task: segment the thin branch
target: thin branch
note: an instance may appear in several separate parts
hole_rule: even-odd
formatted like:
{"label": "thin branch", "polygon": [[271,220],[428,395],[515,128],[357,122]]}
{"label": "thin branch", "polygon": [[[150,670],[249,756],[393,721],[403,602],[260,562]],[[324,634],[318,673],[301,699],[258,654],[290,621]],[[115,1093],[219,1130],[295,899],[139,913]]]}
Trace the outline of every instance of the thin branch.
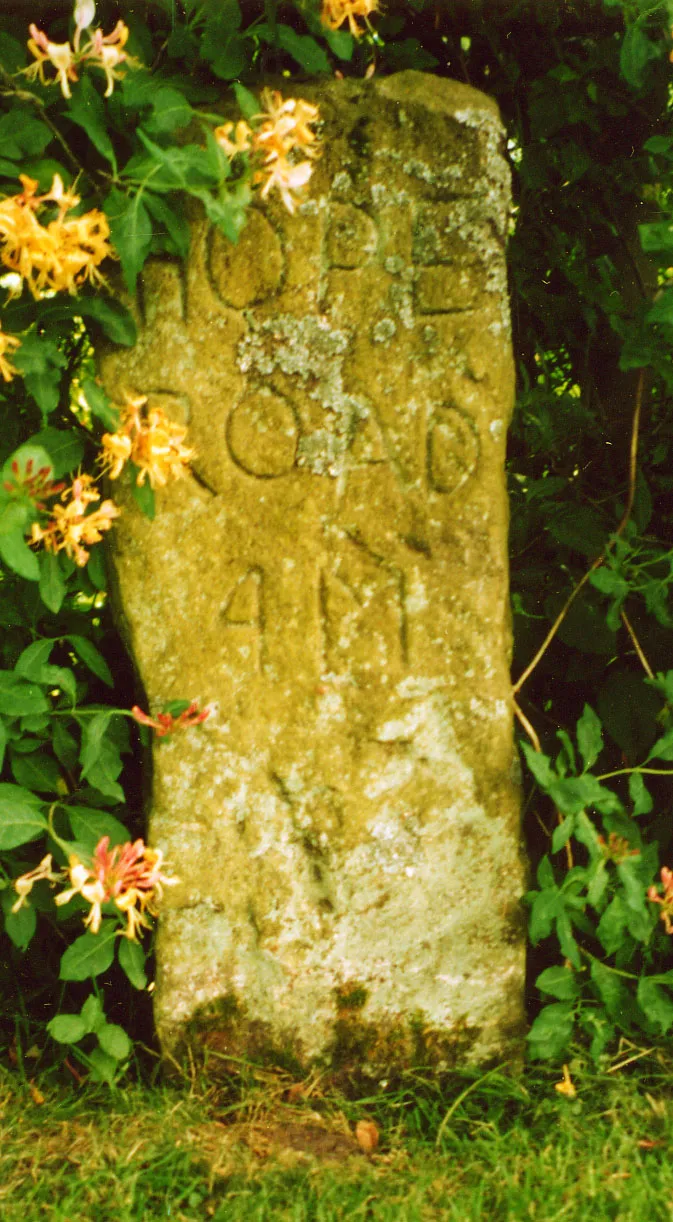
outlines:
{"label": "thin branch", "polygon": [[515,699],[513,699],[513,706],[515,715],[521,723],[529,737],[536,752],[541,752],[541,747],[539,738],[535,730]]}
{"label": "thin branch", "polygon": [[573,603],[590,578],[594,571],[604,563],[617,538],[622,535],[630,518],[634,503],[637,469],[638,443],[645,373],[641,368],[638,383],[632,424],[629,460],[629,480],[626,506],[618,526],[601,553],[580,580],[572,591],[533,658],[513,686],[512,691],[515,696],[541,660],[558,631]]}
{"label": "thin branch", "polygon": [[654,673],[646,657],[633,628],[624,610],[621,610],[621,618],[623,623],[627,630],[635,649],[636,653],[643,668],[650,679],[654,679]]}

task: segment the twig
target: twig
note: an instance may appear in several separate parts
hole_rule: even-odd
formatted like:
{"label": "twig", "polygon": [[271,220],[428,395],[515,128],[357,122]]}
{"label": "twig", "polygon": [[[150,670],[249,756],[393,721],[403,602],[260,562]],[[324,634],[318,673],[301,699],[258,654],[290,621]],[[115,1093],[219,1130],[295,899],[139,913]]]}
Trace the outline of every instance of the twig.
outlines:
{"label": "twig", "polygon": [[637,463],[638,443],[645,371],[641,368],[638,383],[632,425],[629,459],[629,480],[626,507],[617,528],[604,547],[603,551],[580,580],[572,591],[533,658],[513,686],[512,691],[515,696],[529,677],[544,655],[566,617],[571,606],[595,570],[603,564],[614,544],[615,539],[622,535],[630,518],[634,502],[637,471]]}
{"label": "twig", "polygon": [[647,675],[650,679],[654,679],[654,673],[644,653],[633,628],[624,610],[621,610],[621,618],[623,623],[627,630],[635,649],[637,655]]}
{"label": "twig", "polygon": [[514,713],[521,723],[529,737],[535,750],[541,753],[541,747],[539,738],[531,723],[523,712],[515,698],[514,697],[513,702]]}

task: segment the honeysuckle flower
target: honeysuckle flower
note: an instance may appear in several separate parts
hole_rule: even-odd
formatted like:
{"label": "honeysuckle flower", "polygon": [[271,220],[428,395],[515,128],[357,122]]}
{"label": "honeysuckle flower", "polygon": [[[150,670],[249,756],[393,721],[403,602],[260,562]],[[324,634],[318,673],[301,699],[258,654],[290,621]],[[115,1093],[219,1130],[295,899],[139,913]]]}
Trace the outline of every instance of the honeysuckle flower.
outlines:
{"label": "honeysuckle flower", "polygon": [[76,0],[73,15],[75,23],[75,31],[73,39],[74,52],[78,53],[79,49],[82,31],[90,27],[95,17],[95,4],[94,0]]}
{"label": "honeysuckle flower", "polygon": [[295,165],[289,164],[285,158],[280,158],[272,163],[264,175],[260,173],[259,178],[264,178],[264,184],[261,189],[260,194],[262,198],[266,198],[271,190],[276,186],[289,213],[294,214],[296,201],[293,193],[301,190],[308,182],[311,176],[313,168],[310,162],[306,161]]}
{"label": "honeysuckle flower", "polygon": [[639,856],[641,851],[637,848],[633,848],[627,838],[619,836],[616,832],[610,832],[607,840],[601,835],[598,836],[598,841],[602,852],[606,860],[610,860],[617,864],[621,864],[630,857]]}
{"label": "honeysuckle flower", "polygon": [[572,1081],[568,1065],[564,1064],[562,1068],[563,1076],[562,1081],[555,1084],[555,1089],[558,1093],[570,1098],[575,1098],[577,1094],[576,1087]]}
{"label": "honeysuckle flower", "polygon": [[[59,82],[63,96],[67,98],[71,98],[70,82],[78,80],[75,62],[75,55],[70,43],[57,44],[50,41],[45,33],[34,24],[30,23],[29,30],[31,37],[28,41],[28,48],[36,59],[36,63],[24,70],[27,76],[37,76],[43,85]],[[55,80],[48,79],[45,75],[45,67],[48,63],[57,71]]]}
{"label": "honeysuckle flower", "polygon": [[121,512],[111,499],[103,501],[98,509],[89,512],[89,507],[100,500],[100,495],[93,485],[92,477],[86,474],[76,476],[71,487],[62,494],[63,505],[55,504],[51,510],[51,519],[43,526],[34,522],[31,527],[30,542],[35,545],[42,544],[46,551],[56,553],[63,550],[82,568],[87,562],[90,554],[87,549],[102,539],[102,532],[108,531]]}
{"label": "honeysuckle flower", "polygon": [[10,910],[15,915],[27,902],[27,898],[35,884],[40,881],[45,880],[52,882],[60,881],[63,876],[61,872],[52,872],[52,855],[48,854],[42,860],[37,867],[15,879],[12,885],[19,897]]}
{"label": "honeysuckle flower", "polygon": [[15,336],[6,334],[0,328],[0,374],[5,382],[10,382],[18,373],[18,371],[8,358],[8,354],[10,354],[20,346],[21,341]]}
{"label": "honeysuckle flower", "polygon": [[118,432],[104,434],[101,440],[102,452],[99,462],[110,479],[118,478],[126,463],[130,460],[139,471],[135,481],[141,487],[147,479],[152,489],[184,475],[195,454],[194,450],[184,445],[187,429],[169,420],[161,408],[148,406],[148,396],[127,396],[126,401],[119,407],[120,425]]}
{"label": "honeysuckle flower", "polygon": [[347,19],[351,35],[358,40],[366,30],[358,24],[356,19],[360,18],[364,20],[366,28],[370,28],[369,16],[378,10],[378,0],[323,0],[323,5],[321,13],[321,21],[331,29],[336,31]]}
{"label": "honeysuckle flower", "polygon": [[[230,159],[241,153],[249,152],[252,148],[254,134],[248,123],[244,120],[240,120],[235,126],[233,122],[228,122],[217,127],[213,133],[216,140]],[[230,136],[233,131],[234,135],[233,141]]]}
{"label": "honeysuckle flower", "polygon": [[131,709],[131,714],[136,722],[154,729],[158,737],[164,737],[179,729],[193,726],[203,723],[210,715],[211,709],[207,707],[199,712],[197,701],[192,701],[187,709],[177,716],[164,712],[158,713],[154,720],[137,705]]}
{"label": "honeysuckle flower", "polygon": [[47,499],[60,493],[66,487],[63,482],[53,483],[51,479],[52,471],[51,466],[45,466],[35,469],[34,461],[29,458],[22,470],[16,458],[11,464],[11,479],[3,480],[3,487],[5,492],[18,499],[27,499],[32,502],[35,508],[39,510],[45,510]]}
{"label": "honeysuckle flower", "polygon": [[106,77],[107,85],[104,96],[109,97],[113,92],[115,80],[120,79],[122,74],[114,70],[125,61],[134,66],[136,61],[131,59],[123,49],[129,37],[129,29],[120,19],[111,34],[104,36],[101,29],[94,30],[89,46],[82,53],[83,58],[93,65],[102,69]]}
{"label": "honeysuckle flower", "polygon": [[659,915],[664,924],[666,934],[673,934],[673,924],[670,919],[673,914],[673,871],[664,866],[660,871],[661,880],[664,890],[664,894],[660,895],[655,885],[648,887],[647,896],[649,901],[661,905]]}
{"label": "honeysuckle flower", "polygon": [[[12,271],[17,273],[28,286],[33,296],[38,299],[45,291],[66,291],[73,295],[86,280],[96,284],[105,283],[98,268],[105,258],[116,256],[108,241],[110,231],[107,219],[103,213],[94,209],[80,216],[67,218],[67,213],[79,204],[80,197],[65,188],[60,176],[55,174],[49,191],[41,195],[37,194],[38,183],[24,175],[19,176],[24,190],[16,195],[0,200],[0,261]],[[57,208],[57,215],[44,226],[36,214],[49,205]]]}
{"label": "honeysuckle flower", "polygon": [[296,200],[294,194],[306,186],[312,172],[311,160],[319,154],[319,141],[312,127],[319,119],[318,107],[302,99],[284,98],[278,90],[264,89],[260,96],[262,111],[252,119],[253,127],[243,119],[235,125],[230,121],[215,129],[214,136],[228,157],[232,158],[241,153],[248,153],[257,160],[257,168],[253,175],[253,182],[261,187],[260,196],[265,199],[275,187],[289,212],[294,213]]}
{"label": "honeysuckle flower", "polygon": [[82,862],[74,854],[69,858],[68,873],[71,886],[55,897],[55,903],[61,907],[78,894],[91,906],[84,923],[93,934],[97,933],[101,927],[103,905],[111,903],[126,917],[127,925],[123,936],[136,941],[142,929],[151,926],[146,914],[157,916],[157,903],[163,893],[163,886],[174,885],[180,880],[162,873],[163,857],[162,851],[150,849],[141,839],[110,849],[107,835],[98,842],[89,865]]}

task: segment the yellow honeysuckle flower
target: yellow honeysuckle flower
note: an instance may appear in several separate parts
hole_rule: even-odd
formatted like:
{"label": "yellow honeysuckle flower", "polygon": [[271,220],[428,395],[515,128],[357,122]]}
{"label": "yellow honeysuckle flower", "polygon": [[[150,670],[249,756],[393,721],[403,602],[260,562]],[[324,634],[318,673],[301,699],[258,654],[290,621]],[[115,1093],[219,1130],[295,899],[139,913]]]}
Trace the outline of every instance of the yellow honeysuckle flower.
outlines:
{"label": "yellow honeysuckle flower", "polygon": [[138,468],[137,485],[142,486],[147,480],[153,489],[184,475],[189,464],[195,455],[195,450],[184,445],[187,429],[169,420],[160,407],[149,408],[147,396],[128,396],[119,409],[121,422],[119,430],[113,434],[105,433],[101,440],[102,452],[99,462],[110,479],[118,478],[126,462],[130,461]]}
{"label": "yellow honeysuckle flower", "polygon": [[0,328],[0,374],[5,382],[10,382],[19,371],[12,365],[6,354],[10,353],[19,347],[21,342],[16,336],[6,334]]}
{"label": "yellow honeysuckle flower", "polygon": [[350,32],[355,39],[361,37],[365,30],[357,24],[356,18],[363,18],[366,27],[369,27],[369,16],[378,11],[378,0],[323,0],[323,5],[321,13],[321,21],[331,29],[336,30],[347,20]]}

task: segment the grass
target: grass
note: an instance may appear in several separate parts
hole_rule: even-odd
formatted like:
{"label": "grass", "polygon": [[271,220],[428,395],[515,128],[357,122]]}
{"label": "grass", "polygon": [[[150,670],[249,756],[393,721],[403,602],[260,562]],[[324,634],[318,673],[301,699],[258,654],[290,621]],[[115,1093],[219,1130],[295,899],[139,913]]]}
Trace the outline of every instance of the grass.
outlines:
{"label": "grass", "polygon": [[[570,1099],[554,1090],[559,1073],[535,1068],[518,1077],[499,1070],[480,1077],[453,1074],[440,1082],[429,1072],[411,1074],[364,1097],[350,1098],[325,1089],[319,1075],[297,1084],[285,1075],[246,1067],[234,1077],[223,1076],[217,1063],[183,1085],[129,1086],[112,1090],[65,1082],[56,1070],[31,1080],[16,1069],[0,1069],[0,1217],[5,1222],[152,1222],[159,1219],[174,1222],[326,1222],[339,1219],[421,1222],[432,1219],[501,1222],[591,1221],[654,1222],[673,1219],[673,1063],[662,1054],[650,1053],[636,1064],[612,1066],[613,1072],[593,1073],[580,1057],[570,1065],[578,1096]],[[367,1155],[353,1135],[359,1120],[373,1122],[380,1135],[378,1147]]]}

